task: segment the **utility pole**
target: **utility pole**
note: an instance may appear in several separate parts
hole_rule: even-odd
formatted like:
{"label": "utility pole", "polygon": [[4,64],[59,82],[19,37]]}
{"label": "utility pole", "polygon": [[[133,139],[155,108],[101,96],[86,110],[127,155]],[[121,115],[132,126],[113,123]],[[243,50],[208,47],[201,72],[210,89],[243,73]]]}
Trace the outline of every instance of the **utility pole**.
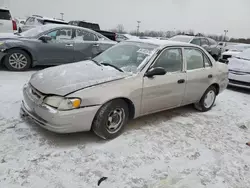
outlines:
{"label": "utility pole", "polygon": [[138,25],[137,26],[137,36],[139,36],[139,32],[140,26],[141,21],[137,21]]}
{"label": "utility pole", "polygon": [[61,15],[61,19],[64,20],[64,13],[60,13]]}
{"label": "utility pole", "polygon": [[226,35],[228,31],[229,30],[224,30],[224,34],[225,32],[224,37],[224,41],[226,41]]}

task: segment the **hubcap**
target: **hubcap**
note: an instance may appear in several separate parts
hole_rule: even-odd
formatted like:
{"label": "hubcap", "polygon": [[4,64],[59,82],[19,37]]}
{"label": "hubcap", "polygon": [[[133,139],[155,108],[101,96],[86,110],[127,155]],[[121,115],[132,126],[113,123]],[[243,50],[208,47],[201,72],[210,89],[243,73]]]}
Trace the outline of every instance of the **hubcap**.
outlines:
{"label": "hubcap", "polygon": [[27,59],[23,54],[19,53],[12,53],[14,54],[10,55],[9,59],[9,63],[12,67],[16,69],[20,69],[24,68],[27,64],[28,63]]}
{"label": "hubcap", "polygon": [[108,116],[107,125],[106,124],[107,130],[108,132],[113,134],[119,131],[124,121],[125,117],[125,113],[123,108],[116,108],[116,109],[110,112]]}
{"label": "hubcap", "polygon": [[204,106],[207,108],[210,108],[212,105],[215,99],[215,92],[212,90],[210,91],[206,94],[204,102]]}

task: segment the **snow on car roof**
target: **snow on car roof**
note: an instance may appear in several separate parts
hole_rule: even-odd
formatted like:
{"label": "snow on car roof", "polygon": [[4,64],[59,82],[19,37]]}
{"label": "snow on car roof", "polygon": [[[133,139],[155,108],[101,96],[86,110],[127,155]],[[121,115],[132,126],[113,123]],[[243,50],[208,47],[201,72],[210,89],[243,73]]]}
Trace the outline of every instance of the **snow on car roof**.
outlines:
{"label": "snow on car roof", "polygon": [[42,20],[55,21],[64,23],[68,23],[66,21],[54,18],[51,18],[37,15],[33,15],[30,17],[38,18]]}
{"label": "snow on car roof", "polygon": [[130,39],[126,41],[137,42],[147,43],[163,47],[166,46],[176,45],[179,46],[197,46],[195,45],[183,42],[173,41],[169,40],[165,40],[151,39],[141,39],[137,38],[139,39]]}
{"label": "snow on car roof", "polygon": [[90,29],[76,26],[72,25],[64,24],[47,24],[45,25],[38,26],[35,28],[42,28],[42,30],[47,30],[57,28],[63,28],[61,27],[65,28],[63,27],[78,29],[84,30],[98,35],[102,35],[101,34],[94,31]]}

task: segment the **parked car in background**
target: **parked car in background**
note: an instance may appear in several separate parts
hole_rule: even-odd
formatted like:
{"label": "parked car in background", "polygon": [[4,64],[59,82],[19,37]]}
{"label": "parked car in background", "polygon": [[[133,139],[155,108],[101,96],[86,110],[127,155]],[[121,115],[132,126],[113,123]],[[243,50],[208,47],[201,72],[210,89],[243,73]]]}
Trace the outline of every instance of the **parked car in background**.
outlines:
{"label": "parked car in background", "polygon": [[248,48],[234,57],[227,59],[229,60],[228,64],[229,70],[229,85],[234,86],[250,89],[250,48]]}
{"label": "parked car in background", "polygon": [[135,39],[139,37],[128,34],[123,34],[117,33],[116,36],[116,41],[119,42],[125,41],[131,39]]}
{"label": "parked car in background", "polygon": [[112,41],[105,37],[100,34],[88,29],[74,26],[66,25],[50,24],[37,27],[21,33],[21,34],[0,36],[0,62],[4,64],[9,70],[17,71],[21,71],[26,70],[30,67],[33,67],[37,65],[56,65],[75,62],[92,58],[104,51],[115,44],[117,42]]}
{"label": "parked car in background", "polygon": [[105,36],[111,40],[116,41],[116,33],[107,31],[100,30],[100,28],[99,24],[95,23],[88,22],[84,21],[74,20],[72,21],[71,22],[70,20],[69,25],[73,25],[85,28],[91,29],[103,35],[104,36]]}
{"label": "parked car in background", "polygon": [[60,66],[39,71],[32,76],[28,84],[25,85],[23,91],[23,98],[21,109],[21,115],[32,119],[37,123],[46,129],[60,133],[68,133],[93,130],[98,136],[104,139],[111,139],[120,135],[129,121],[134,118],[156,112],[189,104],[193,104],[199,110],[204,112],[210,110],[213,106],[217,95],[223,91],[227,86],[228,82],[228,70],[227,65],[216,62],[204,49],[192,44],[160,40],[142,40],[138,39],[133,41],[124,41],[110,48],[91,60]]}
{"label": "parked car in background", "polygon": [[228,58],[234,57],[236,56],[245,50],[249,48],[250,48],[250,45],[248,44],[235,44],[237,45],[228,46],[226,51],[222,53],[221,58],[220,57],[219,61],[224,63],[228,63]]}
{"label": "parked car in background", "polygon": [[218,60],[221,55],[221,50],[216,41],[210,38],[198,36],[181,35],[177,35],[169,39],[169,40],[176,41],[185,42],[197,45],[203,47],[209,53],[210,53],[215,60]]}
{"label": "parked car in background", "polygon": [[48,24],[68,24],[68,23],[62,20],[58,19],[50,18],[37,15],[33,15],[29,17],[28,17],[23,27],[22,28],[22,32],[34,28],[38,26],[40,26]]}
{"label": "parked car in background", "polygon": [[10,33],[17,32],[17,25],[15,20],[12,20],[11,14],[9,10],[9,9],[2,7],[0,7],[0,33]]}
{"label": "parked car in background", "polygon": [[16,21],[17,26],[17,30],[20,34],[22,31],[22,27],[25,25],[26,19],[18,18],[14,18],[15,22]]}

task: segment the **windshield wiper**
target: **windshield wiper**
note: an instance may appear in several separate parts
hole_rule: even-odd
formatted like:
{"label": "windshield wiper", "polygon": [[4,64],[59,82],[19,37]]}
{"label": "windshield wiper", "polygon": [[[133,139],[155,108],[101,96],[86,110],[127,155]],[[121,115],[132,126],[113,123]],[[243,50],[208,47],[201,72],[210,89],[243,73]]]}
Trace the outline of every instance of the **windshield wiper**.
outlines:
{"label": "windshield wiper", "polygon": [[101,66],[101,64],[97,61],[93,59],[90,59],[90,60],[99,66]]}
{"label": "windshield wiper", "polygon": [[113,67],[114,68],[121,72],[125,72],[124,71],[116,66],[109,63],[101,63],[101,65]]}

